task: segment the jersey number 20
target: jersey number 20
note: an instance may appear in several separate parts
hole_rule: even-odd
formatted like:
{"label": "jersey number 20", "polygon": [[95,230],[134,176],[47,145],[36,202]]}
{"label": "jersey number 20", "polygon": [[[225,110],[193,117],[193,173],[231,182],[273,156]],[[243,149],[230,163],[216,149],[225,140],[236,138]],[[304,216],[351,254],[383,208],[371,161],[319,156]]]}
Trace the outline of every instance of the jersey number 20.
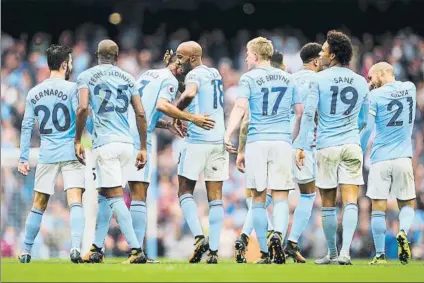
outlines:
{"label": "jersey number 20", "polygon": [[[70,114],[69,110],[65,104],[61,103],[57,103],[54,107],[52,113],[52,121],[54,126],[57,131],[62,132],[68,130],[70,126],[71,122]],[[44,105],[39,105],[35,107],[34,112],[37,117],[40,111],[44,112],[44,115],[42,120],[40,124],[40,134],[51,134],[53,133],[53,129],[46,129],[46,125],[50,117],[51,112],[50,111],[48,107]],[[59,124],[58,116],[58,112],[60,108],[62,110],[65,123],[63,126]]]}

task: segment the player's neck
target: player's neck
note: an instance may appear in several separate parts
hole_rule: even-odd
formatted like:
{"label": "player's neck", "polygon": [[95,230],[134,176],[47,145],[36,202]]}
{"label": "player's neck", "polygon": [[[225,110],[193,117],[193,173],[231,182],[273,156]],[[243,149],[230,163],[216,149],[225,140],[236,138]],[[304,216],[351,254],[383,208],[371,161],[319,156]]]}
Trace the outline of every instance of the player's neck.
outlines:
{"label": "player's neck", "polygon": [[52,79],[65,79],[65,74],[59,71],[51,71],[50,76],[49,78]]}
{"label": "player's neck", "polygon": [[303,66],[303,70],[308,70],[315,71],[314,66],[311,66],[311,64],[304,64]]}
{"label": "player's neck", "polygon": [[330,62],[329,67],[329,68],[334,67],[345,67],[347,66],[343,66],[340,62],[334,60]]}
{"label": "player's neck", "polygon": [[384,85],[392,83],[393,83],[397,80],[393,77],[388,79],[382,84]]}
{"label": "player's neck", "polygon": [[271,65],[270,61],[259,61],[256,65],[256,67],[271,67]]}

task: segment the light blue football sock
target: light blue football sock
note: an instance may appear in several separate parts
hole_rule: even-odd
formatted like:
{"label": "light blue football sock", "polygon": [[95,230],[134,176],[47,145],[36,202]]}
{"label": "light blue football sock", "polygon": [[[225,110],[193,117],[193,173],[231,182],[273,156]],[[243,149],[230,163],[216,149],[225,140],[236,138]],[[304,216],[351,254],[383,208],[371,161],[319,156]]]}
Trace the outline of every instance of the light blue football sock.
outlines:
{"label": "light blue football sock", "polygon": [[324,233],[325,235],[330,258],[336,258],[338,255],[337,247],[336,242],[337,232],[338,222],[337,224],[336,208],[334,207],[322,207],[322,221]]}
{"label": "light blue football sock", "polygon": [[341,252],[345,253],[350,254],[350,248],[355,231],[357,226],[358,220],[358,207],[356,203],[348,203],[344,205],[344,210],[342,223],[343,231],[342,248]]}
{"label": "light blue football sock", "polygon": [[219,248],[221,231],[223,226],[224,215],[223,202],[222,200],[216,200],[209,202],[209,240],[210,250],[213,251],[217,251]]}
{"label": "light blue football sock", "polygon": [[296,208],[293,215],[293,222],[288,240],[294,243],[298,243],[300,237],[307,225],[311,216],[313,206],[316,195],[316,192],[311,194],[300,194],[300,198]]}
{"label": "light blue football sock", "polygon": [[31,250],[34,243],[34,241],[39,232],[43,215],[44,212],[36,208],[32,207],[25,224],[24,246],[24,253],[26,253],[31,254]]}
{"label": "light blue football sock", "polygon": [[386,225],[385,212],[383,211],[372,211],[371,223],[371,227],[373,236],[374,243],[376,251],[376,255],[379,256],[383,254],[385,254],[385,241]]}
{"label": "light blue football sock", "polygon": [[415,216],[415,212],[414,209],[410,206],[405,206],[400,210],[399,217],[399,228],[402,232],[402,229],[407,235],[411,227]]}
{"label": "light blue football sock", "polygon": [[70,205],[70,222],[71,238],[71,242],[72,248],[76,248],[76,249],[80,250],[81,246],[81,243],[84,231],[85,223],[84,211],[80,202],[75,202]]}
{"label": "light blue football sock", "polygon": [[95,245],[99,248],[103,248],[104,242],[108,232],[111,218],[113,214],[112,210],[109,205],[108,200],[107,198],[100,194],[98,194],[98,208],[96,222],[96,226],[94,238],[94,245]]}
{"label": "light blue football sock", "polygon": [[265,203],[260,203],[252,202],[252,209],[253,223],[257,238],[258,238],[259,245],[262,252],[268,253],[267,238],[267,212],[265,207]]}
{"label": "light blue football sock", "polygon": [[130,211],[132,220],[132,224],[139,243],[142,248],[146,231],[147,223],[146,203],[143,201],[132,200],[131,202]]}
{"label": "light blue football sock", "polygon": [[187,193],[179,197],[180,203],[180,205],[183,212],[184,217],[194,237],[201,236],[203,236],[203,233],[198,214],[197,207],[192,194]]}

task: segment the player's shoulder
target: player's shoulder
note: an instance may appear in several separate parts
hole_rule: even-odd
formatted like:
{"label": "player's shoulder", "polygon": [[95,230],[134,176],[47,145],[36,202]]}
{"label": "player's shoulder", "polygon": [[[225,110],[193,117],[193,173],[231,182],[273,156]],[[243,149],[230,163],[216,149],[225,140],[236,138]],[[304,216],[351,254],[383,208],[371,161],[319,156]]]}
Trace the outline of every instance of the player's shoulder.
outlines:
{"label": "player's shoulder", "polygon": [[77,80],[79,80],[83,79],[88,78],[94,73],[99,70],[99,66],[97,65],[85,70],[78,75]]}
{"label": "player's shoulder", "polygon": [[413,82],[409,81],[404,81],[406,82],[401,82],[402,88],[406,89],[407,90],[417,91],[416,90],[416,86]]}
{"label": "player's shoulder", "polygon": [[123,76],[128,78],[128,79],[134,83],[135,81],[135,79],[133,75],[124,70],[117,66],[114,66],[114,69],[120,72]]}

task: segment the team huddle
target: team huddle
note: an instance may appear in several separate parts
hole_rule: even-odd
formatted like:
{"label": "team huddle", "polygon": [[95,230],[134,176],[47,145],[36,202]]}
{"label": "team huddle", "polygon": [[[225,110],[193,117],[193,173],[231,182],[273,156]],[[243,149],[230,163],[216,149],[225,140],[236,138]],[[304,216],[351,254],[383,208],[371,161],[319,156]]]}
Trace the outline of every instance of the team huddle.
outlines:
{"label": "team huddle", "polygon": [[[223,182],[229,178],[229,154],[237,154],[237,169],[245,174],[247,214],[242,231],[234,244],[236,262],[244,263],[250,235],[255,230],[261,253],[258,264],[284,264],[288,257],[299,263],[306,263],[297,242],[309,222],[318,187],[322,202],[322,224],[329,252],[314,263],[351,265],[350,248],[358,220],[358,189],[363,184],[363,155],[367,150],[369,138],[375,127],[376,132],[371,151],[371,165],[366,195],[372,200],[371,227],[377,256],[369,264],[385,264],[386,205],[390,194],[397,199],[399,208],[398,256],[401,263],[406,264],[411,257],[407,236],[414,218],[415,195],[411,138],[416,108],[416,88],[414,83],[395,81],[393,66],[384,62],[376,63],[369,71],[368,81],[348,68],[353,52],[350,39],[342,32],[330,31],[324,44],[308,43],[300,51],[304,69],[291,75],[285,71],[282,54],[274,50],[272,42],[260,36],[247,43],[246,54],[247,72],[241,76],[238,88],[238,97],[226,124],[223,107],[224,96],[222,78],[218,70],[202,65],[202,47],[194,41],[180,43],[175,53],[168,50],[164,56],[165,68],[147,70],[137,80],[116,65],[119,49],[115,42],[106,39],[99,43],[97,53],[98,65],[80,73],[76,83],[68,82],[72,68],[72,50],[64,46],[52,45],[46,50],[51,76],[28,92],[22,127],[18,171],[27,176],[30,169],[28,163],[31,135],[36,119],[39,124],[41,143],[35,178],[33,206],[25,223],[24,249],[19,259],[22,264],[31,262],[31,250],[58,175],[62,174],[69,207],[72,245],[69,258],[75,263],[99,263],[104,261],[104,243],[113,214],[131,249],[126,264],[157,263],[145,255],[143,247],[147,224],[146,198],[151,177],[152,134],[156,128],[164,128],[185,139],[178,161],[178,196],[182,212],[194,238],[195,248],[188,262],[197,264],[207,252],[206,263],[216,264],[224,218],[222,195]],[[82,201],[85,184],[85,150],[80,141],[88,119],[93,119],[93,175],[98,195],[98,207],[94,240],[89,252],[83,255],[80,251],[85,222]],[[205,182],[209,207],[209,235],[204,235],[193,194],[196,183],[202,175]],[[337,227],[336,201],[338,187],[343,201],[342,247],[339,253],[336,243]],[[289,215],[288,194],[296,185],[300,191],[300,198],[293,215],[293,222],[288,236]],[[126,183],[130,189],[131,205],[128,210],[123,198]],[[238,147],[233,146],[232,135],[240,128]],[[266,208],[273,205],[273,216],[269,216]],[[173,118],[172,122],[161,119],[164,115]]]}

